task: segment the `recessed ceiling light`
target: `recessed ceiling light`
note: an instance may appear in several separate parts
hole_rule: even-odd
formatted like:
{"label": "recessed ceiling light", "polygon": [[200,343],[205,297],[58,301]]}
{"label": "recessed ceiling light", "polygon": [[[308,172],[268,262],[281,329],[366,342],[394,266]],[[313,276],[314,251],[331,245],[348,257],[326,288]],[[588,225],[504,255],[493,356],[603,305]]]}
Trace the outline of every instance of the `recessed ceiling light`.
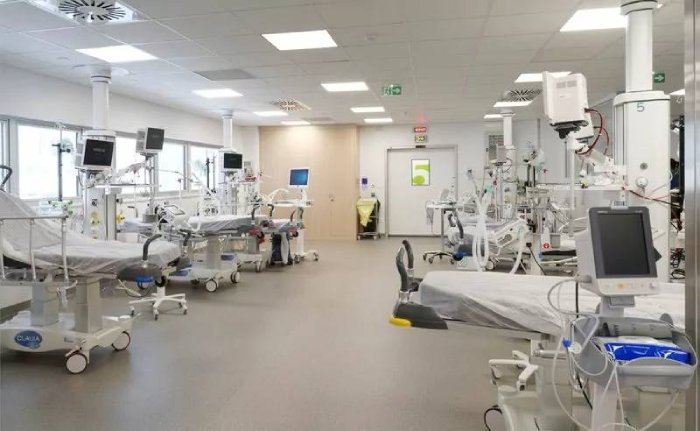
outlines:
{"label": "recessed ceiling light", "polygon": [[486,120],[492,120],[501,119],[504,117],[500,114],[487,114],[482,117]]}
{"label": "recessed ceiling light", "polygon": [[112,46],[97,48],[77,49],[76,51],[81,53],[104,61],[110,63],[116,63],[135,62],[153,60],[158,58],[144,51],[129,45],[119,45],[117,46]]}
{"label": "recessed ceiling light", "polygon": [[386,124],[393,123],[393,119],[391,118],[366,118],[368,119],[364,119],[364,122],[368,124]]}
{"label": "recessed ceiling light", "polygon": [[283,111],[258,111],[253,113],[256,115],[262,117],[285,117],[289,115],[285,112]]}
{"label": "recessed ceiling light", "polygon": [[380,106],[378,107],[353,107],[352,106],[351,111],[355,113],[381,113],[385,112],[385,108]]}
{"label": "recessed ceiling light", "polygon": [[670,94],[671,96],[675,96],[679,97],[681,96],[685,96],[685,88],[678,90],[671,93]]}
{"label": "recessed ceiling light", "polygon": [[323,83],[322,86],[329,92],[347,92],[366,91],[370,90],[365,82],[337,82],[335,83]]}
{"label": "recessed ceiling light", "polygon": [[265,34],[261,35],[266,39],[280,51],[328,48],[336,47],[338,46],[326,29],[325,30],[309,31],[283,33]]}
{"label": "recessed ceiling light", "polygon": [[[523,83],[542,82],[542,73],[521,73],[514,83]],[[569,71],[564,71],[562,72],[549,72],[556,78],[564,77],[572,73]]]}
{"label": "recessed ceiling light", "polygon": [[627,24],[627,17],[622,15],[619,7],[607,8],[585,9],[576,11],[572,17],[564,24],[560,31],[563,32],[580,31],[625,28]]}
{"label": "recessed ceiling light", "polygon": [[531,101],[499,101],[494,104],[494,108],[499,108],[520,107],[524,107],[529,105],[533,102]]}
{"label": "recessed ceiling light", "polygon": [[301,120],[296,120],[294,121],[282,121],[281,124],[285,126],[306,126],[311,124],[307,121]]}
{"label": "recessed ceiling light", "polygon": [[240,97],[243,95],[231,89],[225,88],[223,89],[208,89],[194,90],[193,93],[205,98],[213,99],[218,98],[231,98]]}

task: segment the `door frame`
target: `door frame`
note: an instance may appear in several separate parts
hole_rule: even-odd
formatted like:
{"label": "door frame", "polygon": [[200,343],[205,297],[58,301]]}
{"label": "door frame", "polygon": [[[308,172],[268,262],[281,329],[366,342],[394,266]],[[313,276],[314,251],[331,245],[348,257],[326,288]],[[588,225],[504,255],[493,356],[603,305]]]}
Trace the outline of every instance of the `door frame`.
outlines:
{"label": "door frame", "polygon": [[[389,166],[390,154],[392,152],[398,152],[428,150],[452,150],[454,154],[454,164],[456,178],[455,183],[455,196],[459,196],[459,172],[458,145],[437,145],[435,146],[417,147],[413,146],[397,147],[390,147],[386,149],[385,156],[385,204],[384,216],[385,224],[385,234],[387,237],[394,236],[390,234],[390,225],[391,221],[389,216],[390,200],[389,178],[390,176]],[[426,235],[414,235],[417,237]]]}

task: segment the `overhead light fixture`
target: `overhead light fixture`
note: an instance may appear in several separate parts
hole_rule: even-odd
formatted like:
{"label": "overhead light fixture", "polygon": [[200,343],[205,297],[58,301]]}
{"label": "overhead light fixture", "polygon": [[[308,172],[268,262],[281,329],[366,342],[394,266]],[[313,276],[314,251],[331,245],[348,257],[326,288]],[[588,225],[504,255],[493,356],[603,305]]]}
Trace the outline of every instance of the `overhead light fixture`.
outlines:
{"label": "overhead light fixture", "polygon": [[533,102],[531,101],[499,101],[494,104],[494,108],[501,108],[520,107],[524,107],[529,105]]}
{"label": "overhead light fixture", "polygon": [[301,120],[296,120],[294,121],[282,121],[281,124],[285,126],[306,126],[311,124],[307,121]]}
{"label": "overhead light fixture", "polygon": [[243,95],[231,89],[225,88],[223,89],[209,89],[193,90],[193,93],[202,97],[210,99],[225,98],[232,98],[241,97]]}
{"label": "overhead light fixture", "polygon": [[323,83],[322,85],[326,91],[331,92],[351,92],[368,91],[369,88],[365,82],[337,82],[335,83]]}
{"label": "overhead light fixture", "polygon": [[[521,73],[514,83],[525,83],[542,82],[543,78],[542,77],[542,73]],[[549,72],[556,78],[561,78],[572,73],[569,71],[564,71],[560,72]]]}
{"label": "overhead light fixture", "polygon": [[326,29],[316,31],[291,32],[285,33],[263,34],[262,36],[279,50],[283,51],[313,49],[338,47],[338,46]]}
{"label": "overhead light fixture", "polygon": [[265,117],[269,118],[276,117],[285,117],[289,115],[286,112],[282,111],[257,111],[252,113],[260,117]]}
{"label": "overhead light fixture", "polygon": [[158,58],[144,51],[129,45],[119,45],[117,46],[110,46],[98,48],[77,49],[76,51],[83,54],[102,60],[109,63],[117,63],[136,62],[154,60]]}
{"label": "overhead light fixture", "polygon": [[669,94],[672,96],[680,97],[685,96],[685,88],[678,90],[671,93]]}
{"label": "overhead light fixture", "polygon": [[500,114],[487,114],[482,117],[486,120],[494,120],[501,119],[504,117]]}
{"label": "overhead light fixture", "polygon": [[376,107],[353,107],[352,106],[351,111],[355,113],[381,113],[385,112],[385,108],[380,106]]}
{"label": "overhead light fixture", "polygon": [[584,9],[576,11],[560,30],[562,32],[582,31],[625,28],[627,24],[627,17],[621,14],[621,10],[618,6],[611,8],[606,8]]}
{"label": "overhead light fixture", "polygon": [[368,124],[386,124],[393,123],[393,119],[391,118],[367,118],[363,120],[365,121],[364,122]]}

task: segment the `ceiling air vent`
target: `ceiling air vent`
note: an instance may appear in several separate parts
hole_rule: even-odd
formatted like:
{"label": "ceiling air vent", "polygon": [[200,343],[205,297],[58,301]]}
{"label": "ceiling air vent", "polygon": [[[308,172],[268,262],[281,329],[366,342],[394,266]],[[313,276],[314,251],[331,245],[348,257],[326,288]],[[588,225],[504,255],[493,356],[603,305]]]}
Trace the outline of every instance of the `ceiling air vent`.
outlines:
{"label": "ceiling air vent", "polygon": [[123,4],[115,0],[29,0],[29,3],[55,14],[63,17],[67,17],[81,23],[127,22],[138,21],[143,20],[144,17],[140,15],[134,10]]}
{"label": "ceiling air vent", "polygon": [[531,88],[529,89],[518,89],[514,90],[506,91],[503,95],[502,101],[513,102],[524,102],[533,101],[542,91],[541,89]]}
{"label": "ceiling air vent", "polygon": [[270,103],[283,111],[296,111],[309,110],[309,107],[297,100],[293,99],[280,99],[276,101]]}

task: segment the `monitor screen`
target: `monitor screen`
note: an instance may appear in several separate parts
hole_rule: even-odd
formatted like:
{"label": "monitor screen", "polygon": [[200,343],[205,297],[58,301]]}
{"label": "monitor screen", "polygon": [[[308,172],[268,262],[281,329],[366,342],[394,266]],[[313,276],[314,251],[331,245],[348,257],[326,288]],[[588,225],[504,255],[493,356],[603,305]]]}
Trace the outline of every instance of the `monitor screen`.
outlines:
{"label": "monitor screen", "polygon": [[164,130],[156,128],[147,128],[146,132],[146,136],[145,149],[150,150],[155,150],[159,151],[163,149],[164,141]]}
{"label": "monitor screen", "polygon": [[92,166],[109,167],[112,165],[112,161],[114,149],[114,143],[110,141],[106,141],[93,139],[86,139],[84,149],[83,164],[87,166]]}
{"label": "monitor screen", "polygon": [[655,261],[654,253],[653,246],[649,247],[652,238],[647,238],[647,232],[649,228],[645,226],[644,213],[640,212],[627,212],[621,213],[614,211],[597,213],[597,231],[594,238],[594,242],[598,242],[597,250],[600,254],[600,261],[596,263],[598,276],[609,277],[633,277],[656,276],[656,272],[650,263]]}
{"label": "monitor screen", "polygon": [[243,158],[242,154],[232,153],[223,153],[223,168],[228,170],[229,169],[234,170],[243,169]]}
{"label": "monitor screen", "polygon": [[307,187],[309,184],[309,169],[292,169],[290,172],[290,179],[289,186]]}

